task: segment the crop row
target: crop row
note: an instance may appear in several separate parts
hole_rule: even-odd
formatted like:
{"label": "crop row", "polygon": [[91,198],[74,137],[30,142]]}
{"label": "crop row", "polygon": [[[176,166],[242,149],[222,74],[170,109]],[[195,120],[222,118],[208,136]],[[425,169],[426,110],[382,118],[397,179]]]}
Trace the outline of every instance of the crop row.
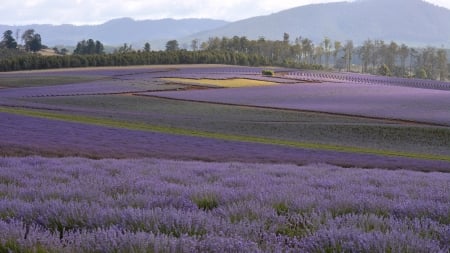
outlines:
{"label": "crop row", "polygon": [[324,72],[314,71],[293,71],[295,72],[290,72],[283,76],[286,78],[289,78],[312,81],[325,82],[345,82],[367,84],[376,84],[401,86],[410,87],[431,89],[446,90],[450,90],[450,84],[449,82],[421,79],[379,76],[365,74],[349,73]]}
{"label": "crop row", "polygon": [[[322,162],[363,167],[402,168],[430,171],[448,171],[449,163],[445,161],[431,160],[422,160],[398,157],[383,157],[375,155],[340,152],[298,148],[286,146],[249,142],[244,137],[239,140],[231,141],[224,137],[209,135],[202,137],[202,132],[198,132],[186,130],[181,134],[171,134],[171,128],[167,129],[165,133],[155,132],[150,127],[148,131],[141,131],[135,130],[145,128],[145,125],[137,124],[127,124],[136,129],[126,129],[121,121],[107,121],[103,124],[101,119],[91,121],[92,125],[80,119],[79,123],[33,117],[22,116],[8,113],[0,113],[1,118],[0,125],[3,135],[0,141],[0,155],[19,155],[42,154],[56,156],[79,156],[100,158],[107,157],[125,158],[130,157],[152,157],[172,159],[187,159],[217,161],[274,162],[285,162],[303,164]],[[78,117],[68,115],[64,118],[73,120]]]}
{"label": "crop row", "polygon": [[395,86],[375,85],[348,83],[321,83],[319,84],[287,84],[263,87],[250,87],[237,89],[164,92],[151,93],[147,95],[155,95],[160,97],[219,103],[291,109],[318,111],[372,117],[396,119],[433,123],[437,124],[450,125],[450,91],[446,91]]}
{"label": "crop row", "polygon": [[449,174],[375,170],[347,169],[322,164],[305,166],[224,163],[181,162],[149,159],[129,160],[92,160],[77,158],[47,159],[36,157],[22,158],[0,158],[0,247],[22,251],[39,248],[59,252],[71,252],[75,249],[88,252],[134,251],[141,252],[152,250],[168,252],[225,252],[296,251],[321,252],[333,249],[377,252],[393,251],[424,252],[444,252],[448,249],[450,221]]}

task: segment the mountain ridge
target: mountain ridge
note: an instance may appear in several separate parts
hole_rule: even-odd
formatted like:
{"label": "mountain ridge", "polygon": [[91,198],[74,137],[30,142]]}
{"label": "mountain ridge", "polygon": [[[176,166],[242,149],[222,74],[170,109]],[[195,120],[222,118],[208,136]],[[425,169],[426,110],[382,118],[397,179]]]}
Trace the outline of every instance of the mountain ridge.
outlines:
{"label": "mountain ridge", "polygon": [[99,25],[88,25],[78,26],[66,24],[62,25],[43,25],[9,26],[0,25],[0,31],[20,29],[22,31],[32,28],[41,35],[44,44],[51,46],[56,45],[68,45],[75,46],[78,41],[91,38],[102,42],[107,45],[118,46],[124,43],[133,44],[137,48],[141,47],[145,42],[150,42],[153,49],[164,49],[165,41],[177,39],[182,47],[188,48],[192,40],[198,39],[202,42],[206,41],[211,37],[222,37],[245,36],[250,39],[257,39],[261,37],[272,40],[282,40],[284,32],[290,34],[291,41],[298,37],[309,38],[315,43],[320,43],[325,37],[343,42],[350,39],[358,46],[368,39],[377,40],[394,41],[412,46],[440,46],[450,47],[450,10],[421,0],[359,0],[351,2],[340,2],[313,4],[292,8],[268,15],[254,17],[232,22],[210,19],[184,19],[134,20],[130,18],[121,18],[111,20]]}
{"label": "mountain ridge", "polygon": [[311,39],[317,43],[328,37],[333,40],[353,40],[356,44],[360,44],[367,39],[376,39],[391,40],[418,46],[432,45],[437,46],[450,46],[450,10],[419,0],[361,0],[352,2],[340,2],[313,4],[292,8],[268,15],[249,18],[228,24],[222,27],[209,31],[201,32],[190,36],[185,39],[197,38],[201,40],[217,36],[245,36],[252,40],[261,37],[273,40],[281,40],[285,31],[291,35],[291,39],[299,36]]}

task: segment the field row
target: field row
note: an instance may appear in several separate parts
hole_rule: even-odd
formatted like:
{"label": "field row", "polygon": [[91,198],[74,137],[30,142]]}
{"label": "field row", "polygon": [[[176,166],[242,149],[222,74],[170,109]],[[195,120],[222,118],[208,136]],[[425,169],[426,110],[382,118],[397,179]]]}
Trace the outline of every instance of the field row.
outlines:
{"label": "field row", "polygon": [[415,170],[448,172],[449,166],[448,157],[432,155],[370,150],[355,148],[348,149],[331,146],[288,141],[279,141],[275,139],[254,138],[245,136],[217,134],[200,131],[153,126],[145,124],[68,115],[30,112],[26,112],[26,116],[0,112],[2,119],[0,126],[3,130],[4,137],[0,143],[0,154],[4,156],[31,155],[35,154],[49,156],[79,156],[95,158],[103,158],[152,157],[170,159],[217,161],[232,161],[274,163],[278,162],[299,164],[322,163],[328,163],[351,167],[385,168],[396,169],[407,167]]}
{"label": "field row", "polygon": [[246,87],[238,89],[215,89],[149,93],[146,95],[185,100],[238,105],[244,105],[275,108],[326,112],[350,115],[354,115],[378,118],[395,119],[428,123],[450,126],[450,91],[411,88],[397,86],[369,85],[350,83],[303,83],[299,84],[287,84],[272,86]]}
{"label": "field row", "polygon": [[46,159],[38,157],[22,158],[0,158],[0,247],[23,252],[46,251],[53,252],[238,252],[322,252],[339,249],[343,252],[447,252],[449,248],[450,209],[449,186],[450,174],[376,170],[348,169],[321,164],[305,166],[221,163],[181,162],[149,159],[119,160],[92,160],[75,158]]}
{"label": "field row", "polygon": [[306,80],[312,82],[333,82],[356,83],[365,84],[380,85],[399,86],[417,88],[431,89],[442,90],[450,90],[450,83],[448,82],[439,81],[422,79],[391,77],[370,75],[366,74],[348,73],[331,72],[309,71],[292,71],[283,75],[284,78],[287,78],[301,80]]}

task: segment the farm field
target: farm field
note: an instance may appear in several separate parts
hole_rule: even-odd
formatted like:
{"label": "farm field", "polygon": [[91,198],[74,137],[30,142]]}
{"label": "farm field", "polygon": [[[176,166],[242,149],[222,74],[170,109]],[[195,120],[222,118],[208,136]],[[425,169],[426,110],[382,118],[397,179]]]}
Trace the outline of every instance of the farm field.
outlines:
{"label": "farm field", "polygon": [[0,73],[0,250],[19,252],[72,252],[75,248],[87,252],[206,252],[325,252],[347,252],[351,249],[361,252],[444,252],[449,250],[450,178],[450,83],[422,80],[379,77],[374,76],[274,68],[276,76],[261,76],[262,68],[213,65],[172,65],[113,68],[96,68]]}
{"label": "farm field", "polygon": [[81,158],[27,158],[0,158],[0,249],[12,249],[16,252],[259,252],[426,252],[448,252],[450,236],[448,232],[450,219],[449,174],[416,172],[404,170],[390,171],[375,169],[368,170],[351,168],[345,169],[331,165],[319,164],[306,166],[229,163],[184,162],[152,159],[114,160],[92,160]]}

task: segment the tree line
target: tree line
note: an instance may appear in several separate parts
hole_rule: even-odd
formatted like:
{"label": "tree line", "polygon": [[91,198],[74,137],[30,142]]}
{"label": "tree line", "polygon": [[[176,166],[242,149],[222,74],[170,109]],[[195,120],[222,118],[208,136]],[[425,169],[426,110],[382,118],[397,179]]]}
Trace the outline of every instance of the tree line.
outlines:
{"label": "tree line", "polygon": [[360,46],[355,46],[352,40],[342,41],[333,41],[327,37],[317,44],[308,38],[298,37],[292,39],[288,33],[284,33],[281,40],[266,40],[263,36],[256,40],[251,40],[244,36],[224,37],[212,37],[202,43],[197,39],[192,40],[190,45],[182,49],[176,39],[167,41],[165,51],[152,51],[150,44],[146,43],[143,49],[135,50],[131,45],[125,44],[110,54],[105,53],[103,43],[91,39],[79,41],[71,55],[66,49],[54,51],[61,56],[43,57],[33,54],[24,54],[23,52],[36,52],[39,47],[46,47],[41,44],[40,35],[30,29],[24,32],[22,36],[23,45],[19,45],[14,38],[12,31],[6,31],[0,44],[0,71],[46,68],[104,66],[119,66],[139,64],[195,64],[208,63],[231,64],[255,66],[270,65],[296,68],[319,69],[333,69],[349,71],[356,71],[373,74],[446,80],[449,78],[449,67],[446,49],[432,47],[416,48],[394,42],[387,43],[382,40],[367,40]]}
{"label": "tree line", "polygon": [[27,70],[48,69],[61,68],[84,67],[109,66],[151,65],[164,64],[219,64],[238,65],[253,66],[270,65],[271,63],[264,57],[256,55],[249,55],[242,53],[235,52],[203,51],[194,52],[194,51],[181,50],[179,51],[152,51],[148,52],[142,51],[136,51],[124,53],[102,54],[95,54],[85,55],[81,54],[46,56],[38,54],[27,54],[8,58],[0,59],[0,71],[10,71]]}

